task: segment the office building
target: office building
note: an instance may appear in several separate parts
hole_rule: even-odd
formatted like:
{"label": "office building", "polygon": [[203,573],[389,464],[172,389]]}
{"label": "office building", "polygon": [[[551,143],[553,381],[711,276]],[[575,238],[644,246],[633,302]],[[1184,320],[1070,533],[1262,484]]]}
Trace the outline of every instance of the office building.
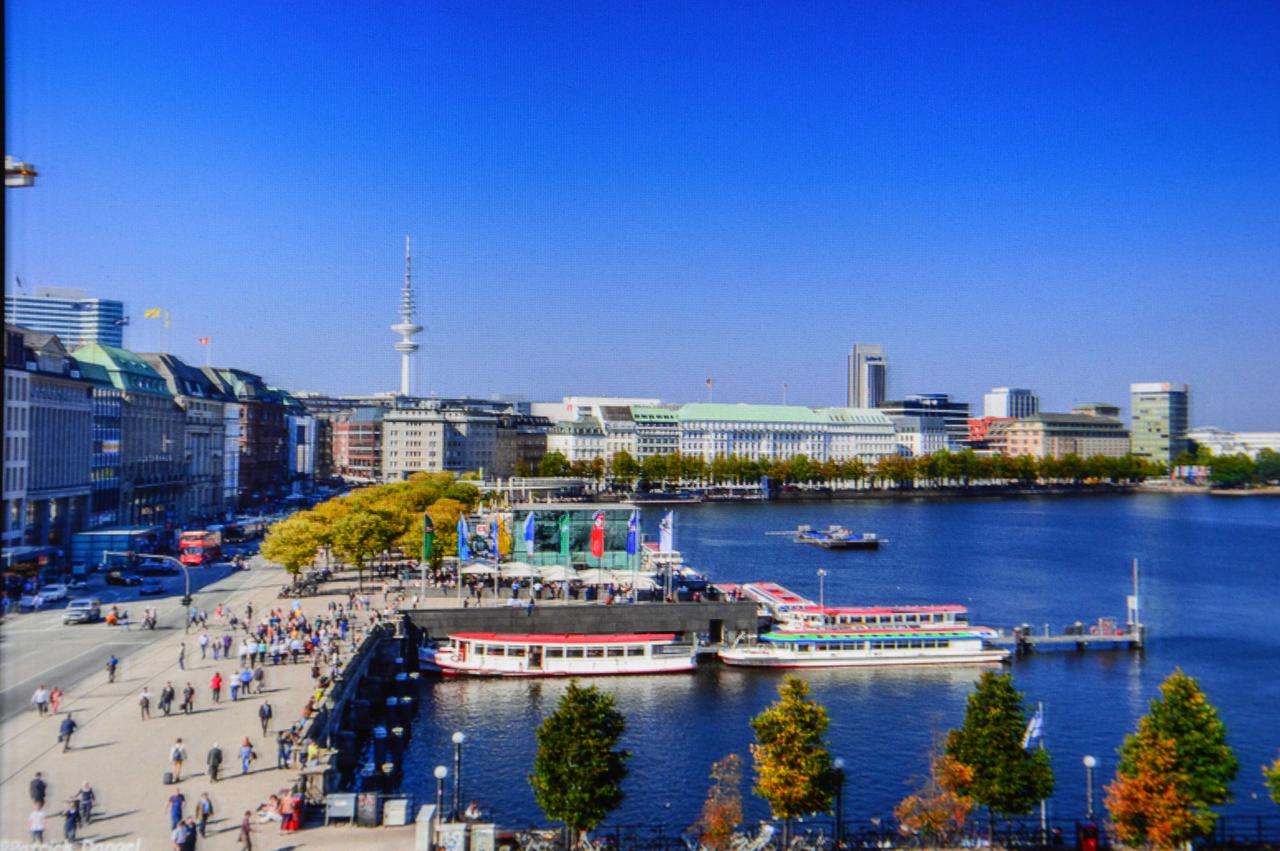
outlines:
{"label": "office building", "polygon": [[635,456],[639,461],[652,456],[671,455],[679,450],[680,426],[676,408],[651,405],[632,405],[631,415],[636,428],[636,447]]}
{"label": "office building", "polygon": [[239,369],[206,367],[201,370],[225,395],[233,399],[238,407],[238,443],[237,508],[243,510],[280,498],[288,492],[288,444],[285,407],[282,394],[268,387],[260,376]]}
{"label": "office building", "polygon": [[1189,390],[1188,385],[1164,382],[1132,383],[1130,387],[1131,450],[1135,456],[1153,462],[1168,465],[1189,447],[1186,437],[1189,425]]}
{"label": "office building", "polygon": [[20,328],[5,325],[4,394],[4,414],[3,497],[4,501],[3,548],[22,546],[25,526],[28,481],[29,477],[30,413],[30,377],[25,367],[26,359],[23,334]]}
{"label": "office building", "polygon": [[1039,411],[1039,399],[1029,388],[996,387],[983,396],[983,416],[994,418],[1015,418],[1029,416]]}
{"label": "office building", "polygon": [[6,322],[27,329],[57,335],[62,345],[69,351],[81,345],[95,342],[120,348],[123,344],[123,329],[127,322],[122,301],[91,298],[82,290],[50,287],[38,287],[34,295],[6,294],[5,299]]}
{"label": "office building", "polygon": [[848,461],[857,459],[872,464],[884,456],[896,453],[897,445],[893,423],[886,415],[874,409],[852,408],[817,409],[800,406],[695,403],[682,406],[677,413],[680,429],[679,451],[685,455],[698,455],[708,462],[720,456],[737,456],[754,460],[780,460],[803,455],[816,462],[829,460]]}
{"label": "office building", "polygon": [[1042,413],[1003,422],[1004,453],[1011,456],[1027,455],[1039,458],[1060,458],[1070,454],[1085,458],[1096,456],[1121,457],[1129,452],[1129,435],[1120,419],[1075,413]]}
{"label": "office building", "polygon": [[852,347],[847,360],[847,379],[846,408],[872,408],[880,406],[887,397],[887,361],[881,345],[857,343]]}
{"label": "office building", "polygon": [[496,470],[498,415],[491,407],[453,407],[436,400],[406,400],[396,407],[385,411],[382,418],[381,477],[384,482],[401,481],[416,472],[482,472],[486,475],[511,475],[513,470]]}
{"label": "office building", "polygon": [[583,416],[576,420],[556,422],[547,433],[547,453],[557,452],[563,455],[571,463],[577,461],[608,460],[606,432],[600,421],[594,417]]}
{"label": "office building", "polygon": [[124,394],[112,381],[110,374],[103,366],[85,360],[78,361],[82,378],[92,384],[93,408],[91,515],[87,526],[92,529],[120,524],[123,423]]}
{"label": "office building", "polygon": [[1243,454],[1255,459],[1261,451],[1267,449],[1280,454],[1280,432],[1233,432],[1209,426],[1193,429],[1187,432],[1186,437],[1198,447],[1205,449],[1212,455],[1230,455]]}
{"label": "office building", "polygon": [[908,457],[925,457],[947,449],[947,435],[944,418],[937,416],[896,416],[889,418],[893,424],[899,454]]}
{"label": "office building", "polygon": [[918,394],[909,396],[901,400],[886,401],[878,406],[880,411],[889,417],[902,416],[938,416],[943,419],[948,438],[948,450],[958,451],[968,447],[970,408],[968,403],[951,400],[948,394]]}
{"label": "office building", "polygon": [[334,474],[348,482],[358,484],[374,483],[380,481],[382,460],[381,443],[382,432],[381,423],[385,410],[379,407],[363,407],[336,416],[333,426],[333,453]]}

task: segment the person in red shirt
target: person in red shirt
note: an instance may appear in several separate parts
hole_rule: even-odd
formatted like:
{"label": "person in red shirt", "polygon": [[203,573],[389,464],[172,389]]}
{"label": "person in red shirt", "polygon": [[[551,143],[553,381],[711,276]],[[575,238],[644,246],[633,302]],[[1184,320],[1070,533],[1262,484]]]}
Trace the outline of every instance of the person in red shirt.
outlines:
{"label": "person in red shirt", "polygon": [[215,672],[211,678],[210,683],[212,698],[214,703],[219,703],[223,680],[222,676],[220,672]]}

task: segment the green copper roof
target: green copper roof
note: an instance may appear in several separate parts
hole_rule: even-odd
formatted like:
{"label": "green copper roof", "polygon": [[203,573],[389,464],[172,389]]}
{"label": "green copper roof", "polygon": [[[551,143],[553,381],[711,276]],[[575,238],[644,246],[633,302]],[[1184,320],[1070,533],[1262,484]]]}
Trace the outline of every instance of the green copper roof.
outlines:
{"label": "green copper roof", "polygon": [[678,419],[676,411],[669,408],[649,406],[633,406],[631,408],[631,414],[634,421],[643,422],[677,423]]}
{"label": "green copper roof", "polygon": [[104,368],[110,375],[112,385],[123,391],[171,398],[165,379],[149,364],[135,353],[127,350],[94,342],[79,347],[75,352],[75,358],[82,363],[96,364]]}

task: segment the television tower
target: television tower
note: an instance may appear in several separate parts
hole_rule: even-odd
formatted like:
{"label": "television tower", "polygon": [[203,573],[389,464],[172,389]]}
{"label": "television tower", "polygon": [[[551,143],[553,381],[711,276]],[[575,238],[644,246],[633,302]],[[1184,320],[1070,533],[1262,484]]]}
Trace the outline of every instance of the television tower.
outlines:
{"label": "television tower", "polygon": [[394,349],[401,354],[401,369],[400,396],[411,396],[410,379],[410,356],[419,350],[420,344],[412,339],[423,330],[422,326],[415,323],[415,305],[411,280],[411,266],[410,237],[406,234],[405,243],[405,273],[400,305],[400,322],[391,326],[391,330],[401,336],[400,340],[394,344]]}

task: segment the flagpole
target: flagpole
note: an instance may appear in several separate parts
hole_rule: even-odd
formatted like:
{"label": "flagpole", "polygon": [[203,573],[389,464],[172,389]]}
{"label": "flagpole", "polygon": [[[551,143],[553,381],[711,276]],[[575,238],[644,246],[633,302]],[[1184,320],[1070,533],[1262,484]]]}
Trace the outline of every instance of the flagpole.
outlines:
{"label": "flagpole", "polygon": [[[1046,799],[1042,798],[1040,802],[1041,840],[1042,845],[1047,845],[1047,806]],[[1038,712],[1041,718],[1041,724],[1039,740],[1040,749],[1044,751],[1044,736],[1043,731],[1044,727],[1043,702],[1038,702]]]}

